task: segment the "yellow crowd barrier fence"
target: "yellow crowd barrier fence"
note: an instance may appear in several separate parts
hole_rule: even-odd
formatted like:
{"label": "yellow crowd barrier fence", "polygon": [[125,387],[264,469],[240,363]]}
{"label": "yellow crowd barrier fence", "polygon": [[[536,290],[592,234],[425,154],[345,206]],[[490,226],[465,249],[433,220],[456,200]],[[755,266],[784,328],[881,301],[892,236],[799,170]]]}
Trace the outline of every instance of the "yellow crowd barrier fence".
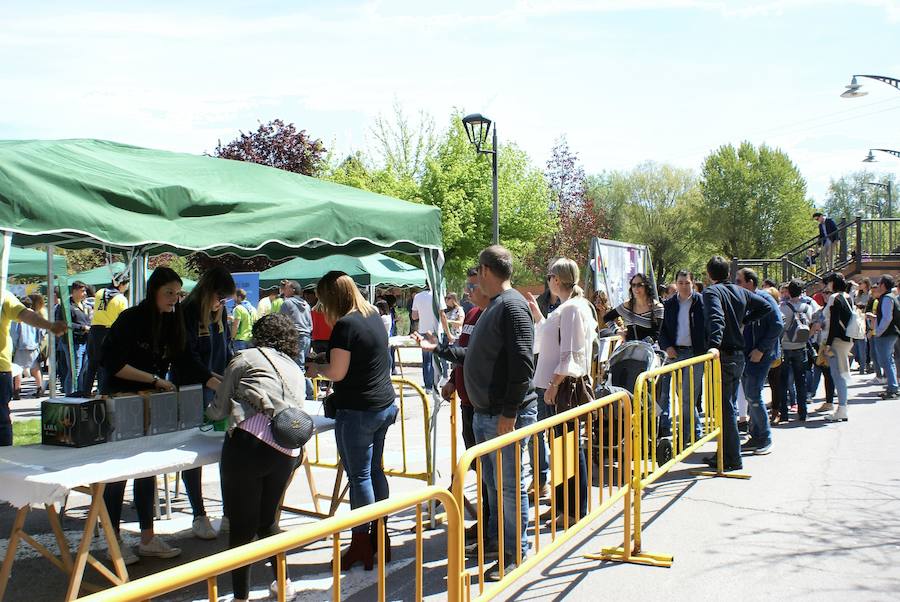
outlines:
{"label": "yellow crowd barrier fence", "polygon": [[[591,522],[618,502],[623,501],[626,540],[621,548],[623,556],[630,556],[632,481],[631,477],[633,436],[631,398],[625,392],[605,397],[481,443],[467,450],[460,459],[453,477],[453,494],[460,512],[465,502],[465,484],[468,473],[474,466],[477,521],[475,529],[477,567],[478,591],[474,597],[471,590],[471,573],[464,573],[465,599],[490,600],[574,536]],[[510,489],[504,487],[502,470],[496,471],[497,507],[489,510],[497,514],[498,531],[496,535],[498,551],[504,550],[504,515],[514,509],[516,516],[521,516],[524,508],[534,529],[532,547],[535,553],[526,559],[518,542],[522,541],[522,520],[517,520],[514,558],[515,568],[508,570],[504,552],[498,554],[499,582],[493,587],[485,588],[485,555],[487,532],[482,485],[486,469],[481,465],[487,460],[501,466],[504,454],[515,454],[515,484],[512,488],[514,503],[507,501]],[[539,487],[534,488],[531,509],[526,508],[528,500],[523,505],[522,474],[523,448],[531,438],[533,445],[532,466],[538,466],[538,436],[542,432],[549,442],[551,483],[549,539],[542,541]],[[457,546],[459,567],[465,567],[465,534],[460,530]],[[586,471],[586,512],[582,515],[581,479]],[[582,472],[578,466],[582,453],[586,456]],[[597,460],[598,470],[594,470],[592,458]]]}
{"label": "yellow crowd barrier fence", "polygon": [[[671,566],[673,559],[672,555],[652,554],[642,552],[642,527],[641,506],[644,490],[682,461],[711,441],[717,441],[716,469],[712,471],[694,471],[698,475],[749,479],[749,475],[723,471],[723,425],[721,363],[717,355],[707,354],[668,364],[657,369],[641,373],[636,381],[633,405],[634,414],[633,473],[634,506],[633,533],[634,547],[630,556],[626,559],[620,549],[606,549],[598,558],[664,567]],[[668,424],[662,424],[659,419],[668,408]],[[702,404],[702,419],[699,410],[698,404]]]}
{"label": "yellow crowd barrier fence", "polygon": [[386,592],[384,518],[411,508],[416,508],[415,601],[423,600],[423,504],[438,501],[447,509],[448,522],[447,543],[447,598],[451,601],[460,600],[460,581],[459,554],[456,548],[461,536],[461,514],[452,495],[446,489],[430,486],[420,491],[406,495],[398,496],[357,509],[345,515],[329,518],[222,552],[78,599],[81,602],[137,602],[151,599],[206,581],[209,602],[216,602],[219,598],[217,577],[237,568],[275,557],[276,563],[279,602],[285,602],[285,581],[287,577],[287,553],[296,548],[330,537],[333,541],[333,573],[332,600],[341,601],[340,533],[358,525],[378,521],[377,576],[377,599],[381,602],[386,600]]}

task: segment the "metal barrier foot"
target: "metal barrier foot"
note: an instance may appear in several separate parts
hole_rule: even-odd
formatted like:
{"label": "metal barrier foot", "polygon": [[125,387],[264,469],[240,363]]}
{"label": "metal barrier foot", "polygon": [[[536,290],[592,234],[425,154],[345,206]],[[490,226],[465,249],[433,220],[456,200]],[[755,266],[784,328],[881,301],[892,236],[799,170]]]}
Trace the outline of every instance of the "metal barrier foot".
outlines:
{"label": "metal barrier foot", "polygon": [[659,567],[668,568],[672,566],[674,559],[672,555],[651,554],[643,552],[630,552],[621,547],[614,548],[603,548],[600,553],[583,555],[587,559],[636,564]]}
{"label": "metal barrier foot", "polygon": [[690,474],[700,476],[720,477],[746,480],[752,478],[750,474],[735,472],[722,472],[710,470],[694,470],[689,472]]}

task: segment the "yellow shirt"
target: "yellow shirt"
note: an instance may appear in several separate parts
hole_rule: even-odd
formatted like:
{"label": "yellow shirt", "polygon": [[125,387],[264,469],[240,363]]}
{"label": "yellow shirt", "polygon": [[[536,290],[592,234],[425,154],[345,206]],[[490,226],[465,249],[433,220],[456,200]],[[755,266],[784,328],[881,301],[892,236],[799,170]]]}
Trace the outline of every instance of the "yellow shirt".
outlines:
{"label": "yellow shirt", "polygon": [[98,326],[111,327],[121,312],[128,308],[128,303],[127,299],[122,293],[116,292],[111,298],[110,295],[113,289],[103,289],[94,297],[94,312],[92,322],[92,326]]}
{"label": "yellow shirt", "polygon": [[11,372],[12,356],[12,343],[10,335],[10,325],[13,320],[18,320],[19,315],[26,308],[15,295],[6,291],[3,295],[2,309],[0,309],[0,372]]}

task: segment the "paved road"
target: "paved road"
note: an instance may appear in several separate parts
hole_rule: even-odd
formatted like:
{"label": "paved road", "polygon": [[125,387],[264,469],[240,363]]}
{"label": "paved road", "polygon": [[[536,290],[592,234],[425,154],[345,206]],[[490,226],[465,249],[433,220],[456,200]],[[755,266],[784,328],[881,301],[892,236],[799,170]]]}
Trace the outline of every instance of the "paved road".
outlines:
{"label": "paved road", "polygon": [[[793,423],[776,428],[773,454],[744,460],[750,481],[690,477],[688,462],[649,491],[644,502],[644,547],[647,551],[674,554],[676,563],[669,569],[591,562],[581,554],[621,542],[621,520],[612,512],[503,595],[510,600],[670,599],[675,600],[767,600],[787,598],[817,600],[888,600],[900,598],[900,470],[896,461],[900,448],[894,426],[900,422],[900,401],[876,401],[877,388],[863,385],[863,377],[854,377],[849,423],[827,425],[815,415],[804,425]],[[138,577],[226,548],[223,536],[211,543],[191,539],[189,508],[183,499],[175,504],[175,520],[159,521],[156,527],[185,550],[181,558],[169,561],[141,561],[131,572]],[[7,600],[57,600],[65,589],[61,573],[24,552],[11,581]],[[297,600],[330,599],[330,544],[318,543],[290,555],[290,574],[305,590]],[[389,566],[388,599],[412,599],[413,591],[414,522],[410,512],[391,522],[395,561]],[[440,528],[425,534],[426,598],[440,600],[444,591],[442,561],[447,540]],[[344,600],[374,600],[374,574],[355,569],[343,578]],[[210,515],[220,516],[216,468],[203,471]],[[65,528],[74,531],[83,525],[84,499],[74,495]],[[448,412],[442,412],[438,467],[449,464]],[[261,565],[254,569],[254,598],[265,598],[269,573]],[[204,588],[192,588],[164,600],[205,600]],[[305,482],[293,485],[288,499],[295,503],[309,502]],[[9,532],[13,511],[5,506],[0,509],[0,534]],[[29,530],[43,534],[49,529],[37,511],[29,519]],[[416,489],[417,482],[391,479],[392,494]],[[316,470],[320,490],[327,487],[333,471]],[[126,538],[134,543],[135,523],[125,523]],[[231,591],[227,576],[220,579],[221,592]],[[407,427],[415,430],[419,417],[411,415]],[[450,476],[443,470],[438,482],[447,482]],[[287,526],[308,521],[292,517]],[[134,520],[133,510],[128,512],[125,520]]]}

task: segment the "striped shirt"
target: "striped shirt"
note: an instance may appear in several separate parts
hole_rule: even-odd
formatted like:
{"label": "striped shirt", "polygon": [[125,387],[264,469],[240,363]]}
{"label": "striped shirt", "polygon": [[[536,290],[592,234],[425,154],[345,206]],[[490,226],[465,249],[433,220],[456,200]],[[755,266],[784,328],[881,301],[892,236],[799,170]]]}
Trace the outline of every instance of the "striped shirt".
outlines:
{"label": "striped shirt", "polygon": [[295,458],[301,456],[302,448],[291,449],[280,446],[274,440],[271,427],[271,420],[266,413],[257,413],[243,421],[235,427],[245,431],[282,453]]}

